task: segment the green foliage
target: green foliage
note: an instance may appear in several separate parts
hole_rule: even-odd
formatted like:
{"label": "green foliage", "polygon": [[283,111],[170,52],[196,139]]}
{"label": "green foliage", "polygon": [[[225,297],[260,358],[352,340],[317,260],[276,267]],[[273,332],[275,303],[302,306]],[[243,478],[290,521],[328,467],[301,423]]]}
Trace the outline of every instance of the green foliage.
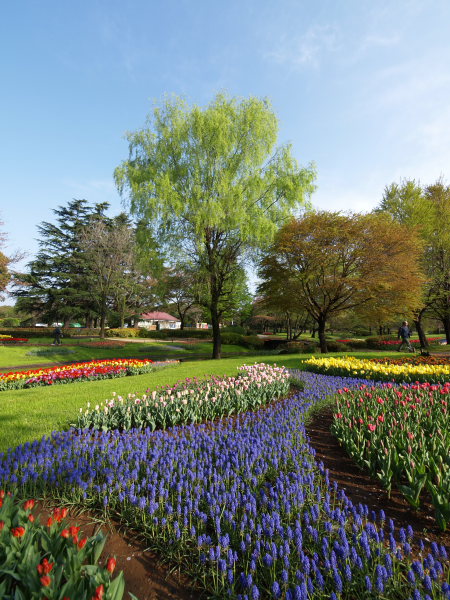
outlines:
{"label": "green foliage", "polygon": [[327,340],[327,347],[329,352],[347,352],[351,349],[350,348],[346,343],[338,342],[337,342],[333,340]]}
{"label": "green foliage", "polygon": [[349,348],[353,350],[362,349],[364,349],[369,347],[366,340],[352,339],[350,339],[344,343]]}
{"label": "green foliage", "polygon": [[383,341],[389,341],[395,339],[392,335],[384,335],[380,336],[371,336],[367,338],[366,338],[365,342],[367,347],[373,349],[379,349],[380,347],[379,343]]}
{"label": "green foliage", "polygon": [[243,345],[243,337],[241,334],[230,332],[224,332],[226,333],[221,332],[221,339],[223,344],[238,345]]}
{"label": "green foliage", "polygon": [[318,350],[318,345],[315,343],[299,341],[289,341],[279,346],[280,354],[301,354],[316,353]]}
{"label": "green foliage", "polygon": [[242,267],[240,263],[245,248],[265,246],[270,241],[279,226],[302,204],[313,189],[314,168],[300,169],[288,146],[275,149],[278,125],[277,120],[268,102],[253,98],[238,100],[219,93],[208,107],[189,106],[179,98],[169,99],[155,109],[145,128],[128,135],[130,155],[114,172],[120,193],[128,192],[132,213],[148,226],[160,243],[168,245],[174,254],[189,256],[203,280],[206,292],[204,302],[211,314],[214,340],[214,358],[220,358],[220,319],[228,310],[241,281]]}
{"label": "green foliage", "polygon": [[[23,327],[13,328],[7,327],[9,328],[0,328],[0,335],[10,335],[13,337],[32,338],[53,337],[53,327],[21,328]],[[68,339],[77,333],[79,334],[80,330],[76,329],[62,328],[63,336]]]}
{"label": "green foliage", "polygon": [[211,330],[205,329],[190,328],[180,329],[149,330],[142,328],[140,330],[139,337],[147,338],[160,339],[185,338],[210,339],[212,334]]}
{"label": "green foliage", "polygon": [[246,335],[242,337],[242,343],[245,347],[257,350],[262,350],[264,347],[264,340],[259,337],[256,335]]}
{"label": "green foliage", "polygon": [[222,334],[223,333],[234,333],[242,335],[246,335],[246,328],[238,325],[234,325],[232,326],[228,326],[221,329]]}
{"label": "green foliage", "polygon": [[18,318],[13,318],[9,317],[9,318],[0,319],[0,327],[18,327],[20,324],[20,319]]}
{"label": "green foliage", "polygon": [[116,563],[103,566],[98,565],[100,555],[105,545],[106,539],[101,532],[91,538],[83,537],[79,527],[69,525],[61,516],[68,511],[55,509],[50,520],[44,525],[32,513],[34,501],[21,502],[13,496],[0,491],[0,597],[4,600],[40,600],[44,597],[60,600],[64,598],[73,598],[79,600],[91,600],[96,594],[96,589],[102,586],[105,600],[121,600],[124,592],[124,580],[122,572],[112,581],[111,575]]}
{"label": "green foliage", "polygon": [[39,237],[39,250],[35,258],[27,266],[29,272],[16,276],[13,294],[17,299],[17,308],[36,315],[48,321],[67,321],[71,319],[83,318],[88,314],[95,315],[95,309],[90,296],[90,273],[88,261],[80,246],[79,237],[82,229],[94,219],[100,217],[107,208],[108,204],[89,205],[86,200],[72,200],[66,205],[53,210],[56,216],[56,223],[42,222],[38,227]]}
{"label": "green foliage", "polygon": [[140,334],[142,333],[142,328],[133,328],[115,328],[106,330],[106,337],[132,338],[141,337],[146,337]]}

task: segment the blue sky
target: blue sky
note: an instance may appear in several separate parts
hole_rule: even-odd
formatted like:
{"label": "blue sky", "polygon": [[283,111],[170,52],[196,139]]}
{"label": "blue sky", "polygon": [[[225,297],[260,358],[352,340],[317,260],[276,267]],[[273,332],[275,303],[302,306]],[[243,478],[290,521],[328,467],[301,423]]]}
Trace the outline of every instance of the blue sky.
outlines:
{"label": "blue sky", "polygon": [[110,202],[115,215],[122,207],[113,180],[113,170],[128,154],[124,133],[142,126],[153,105],[167,93],[181,94],[191,103],[206,105],[219,90],[233,95],[269,97],[280,122],[279,143],[292,142],[294,154],[302,165],[314,161],[318,168],[317,190],[312,202],[321,209],[368,211],[380,201],[384,186],[405,176],[429,184],[442,175],[447,179],[450,162],[450,3],[446,0],[413,1],[319,0],[226,0],[131,0],[21,1],[4,4],[0,26],[0,121],[1,219],[9,238],[6,253],[22,249],[31,257],[36,250],[37,223],[52,219],[52,209],[74,198]]}

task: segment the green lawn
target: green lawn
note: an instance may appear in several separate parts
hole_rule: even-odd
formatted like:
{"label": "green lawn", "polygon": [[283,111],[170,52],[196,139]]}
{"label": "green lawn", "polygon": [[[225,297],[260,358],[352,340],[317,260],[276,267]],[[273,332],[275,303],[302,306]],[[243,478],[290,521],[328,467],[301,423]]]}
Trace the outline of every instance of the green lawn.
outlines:
{"label": "green lawn", "polygon": [[[153,359],[172,358],[184,358],[196,355],[208,356],[212,354],[212,343],[200,341],[198,343],[186,344],[168,341],[159,342],[151,341],[139,343],[131,342],[120,348],[85,347],[87,340],[68,340],[60,346],[53,346],[48,338],[38,338],[23,345],[11,346],[0,346],[0,370],[9,370],[12,366],[25,368],[29,365],[38,364],[46,364],[50,366],[70,362],[90,361],[96,359],[131,358],[142,358],[149,357]],[[222,345],[223,354],[231,354],[238,353],[243,354],[254,352],[237,345]]]}
{"label": "green lawn", "polygon": [[[124,396],[130,393],[142,394],[149,388],[153,390],[158,386],[171,384],[189,377],[205,378],[211,375],[234,375],[238,366],[245,363],[261,362],[282,364],[289,368],[298,368],[303,360],[311,355],[254,355],[242,357],[225,358],[218,361],[210,360],[176,364],[150,374],[91,382],[83,382],[10,391],[0,393],[0,452],[26,441],[31,441],[51,432],[65,427],[71,422],[75,421],[80,408],[85,408],[88,401],[93,404],[111,397],[112,391]],[[347,353],[361,358],[374,357],[374,353]],[[382,352],[376,356],[400,356],[395,352]]]}

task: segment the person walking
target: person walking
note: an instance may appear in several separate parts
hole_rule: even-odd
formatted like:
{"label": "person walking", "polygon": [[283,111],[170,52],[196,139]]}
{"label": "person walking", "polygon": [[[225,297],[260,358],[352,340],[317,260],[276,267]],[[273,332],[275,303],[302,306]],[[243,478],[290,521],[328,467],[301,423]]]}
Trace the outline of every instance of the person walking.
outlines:
{"label": "person walking", "polygon": [[53,333],[54,341],[52,344],[53,345],[61,345],[61,339],[63,336],[61,328],[58,326],[54,329]]}
{"label": "person walking", "polygon": [[411,329],[410,329],[407,321],[403,321],[402,325],[398,331],[398,339],[402,338],[397,350],[399,353],[404,345],[405,343],[409,351],[415,352],[414,347],[410,344]]}

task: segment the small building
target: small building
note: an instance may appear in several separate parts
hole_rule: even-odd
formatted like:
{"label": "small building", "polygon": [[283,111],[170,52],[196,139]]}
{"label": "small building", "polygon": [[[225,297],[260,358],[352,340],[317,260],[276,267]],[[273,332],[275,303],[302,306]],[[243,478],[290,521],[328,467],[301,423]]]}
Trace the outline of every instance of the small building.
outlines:
{"label": "small building", "polygon": [[178,319],[165,312],[156,311],[142,314],[137,322],[137,326],[152,330],[169,329],[180,329],[181,325],[181,321]]}

